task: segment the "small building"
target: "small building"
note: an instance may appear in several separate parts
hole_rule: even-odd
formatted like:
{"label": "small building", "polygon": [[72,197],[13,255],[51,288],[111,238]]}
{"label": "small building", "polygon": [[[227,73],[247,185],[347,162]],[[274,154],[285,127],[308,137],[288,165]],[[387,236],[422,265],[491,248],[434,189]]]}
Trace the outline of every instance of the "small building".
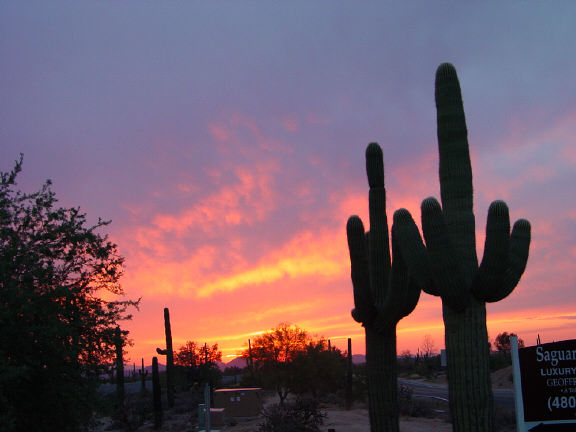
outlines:
{"label": "small building", "polygon": [[214,391],[213,398],[213,404],[215,408],[224,408],[227,416],[232,418],[241,417],[257,417],[260,413],[262,405],[262,388],[230,388],[228,389],[219,389]]}

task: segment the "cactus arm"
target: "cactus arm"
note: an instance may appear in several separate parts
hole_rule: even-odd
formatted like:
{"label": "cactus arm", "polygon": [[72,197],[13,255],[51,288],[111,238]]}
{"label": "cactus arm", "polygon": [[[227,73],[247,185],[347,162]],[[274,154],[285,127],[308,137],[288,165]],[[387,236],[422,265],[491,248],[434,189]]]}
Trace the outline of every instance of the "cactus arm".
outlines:
{"label": "cactus arm", "polygon": [[463,311],[468,304],[470,299],[470,294],[466,286],[456,251],[452,243],[440,205],[434,198],[429,198],[424,200],[421,207],[422,217],[422,228],[430,259],[434,266],[433,279],[441,294],[443,301],[456,311]]}
{"label": "cactus arm", "polygon": [[439,296],[440,294],[432,279],[432,272],[428,253],[420,235],[420,233],[410,213],[405,209],[399,209],[394,213],[393,222],[393,230],[403,258],[408,266],[410,273],[410,277],[417,282],[418,286],[425,292],[430,295]]}
{"label": "cactus arm", "polygon": [[508,264],[508,257],[510,234],[510,227],[508,207],[503,201],[494,201],[490,206],[487,219],[485,244],[483,258],[472,286],[472,292],[477,299],[485,301],[495,296],[498,297],[497,293],[502,285]]}
{"label": "cactus arm", "polygon": [[[391,274],[391,286],[396,287],[405,287],[405,289],[394,289],[389,291],[387,303],[400,305],[395,316],[396,322],[400,320],[411,313],[417,305],[420,295],[420,288],[416,280],[409,275],[408,267],[403,257],[398,239],[398,227],[396,221],[392,226],[391,234],[392,242],[392,254],[393,260]],[[394,293],[399,293],[395,298],[393,297]]]}
{"label": "cactus arm", "polygon": [[462,262],[462,267],[467,286],[471,285],[473,274],[472,269],[477,270],[477,260],[475,244],[475,220],[473,212],[473,196],[472,173],[467,136],[467,130],[459,82],[454,66],[447,62],[439,66],[436,75],[435,91],[437,112],[437,129],[440,161],[439,174],[440,178],[442,206],[443,212],[456,255]]}
{"label": "cactus arm", "polygon": [[526,267],[529,253],[529,249],[531,238],[531,227],[529,222],[524,219],[520,219],[514,225],[510,239],[510,249],[508,257],[508,267],[505,271],[502,282],[498,289],[491,293],[491,295],[484,298],[485,302],[494,302],[502,300],[510,294],[517,285]]}
{"label": "cactus arm", "polygon": [[377,313],[371,291],[369,273],[368,256],[364,228],[362,221],[358,216],[352,216],[348,219],[347,226],[347,234],[351,265],[351,277],[353,284],[354,303],[355,307],[352,312],[353,318],[364,325],[371,323]]}

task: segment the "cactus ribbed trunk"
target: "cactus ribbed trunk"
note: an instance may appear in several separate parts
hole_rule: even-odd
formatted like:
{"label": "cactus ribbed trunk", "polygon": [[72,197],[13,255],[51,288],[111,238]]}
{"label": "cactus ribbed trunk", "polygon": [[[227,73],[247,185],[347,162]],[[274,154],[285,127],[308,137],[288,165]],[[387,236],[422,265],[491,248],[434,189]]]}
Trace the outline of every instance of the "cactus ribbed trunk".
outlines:
{"label": "cactus ribbed trunk", "polygon": [[366,328],[366,363],[368,383],[368,395],[370,426],[371,432],[399,432],[399,420],[397,394],[397,369],[396,346],[396,330],[394,326],[383,333]]}
{"label": "cactus ribbed trunk", "polygon": [[488,336],[486,326],[486,311],[484,302],[472,299],[471,303],[463,312],[456,312],[443,303],[443,317],[445,325],[445,340],[447,352],[447,360],[450,401],[450,410],[452,414],[453,430],[461,432],[487,432],[493,430],[493,399],[490,376]]}

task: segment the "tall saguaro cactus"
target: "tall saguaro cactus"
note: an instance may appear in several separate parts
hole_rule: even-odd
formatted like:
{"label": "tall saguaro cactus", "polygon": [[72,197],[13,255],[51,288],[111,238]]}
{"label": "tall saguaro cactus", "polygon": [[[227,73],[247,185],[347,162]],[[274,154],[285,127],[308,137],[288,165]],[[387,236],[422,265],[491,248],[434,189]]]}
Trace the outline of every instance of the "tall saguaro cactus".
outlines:
{"label": "tall saguaro cactus", "polygon": [[400,319],[412,312],[419,299],[420,289],[409,277],[396,240],[395,230],[406,225],[414,226],[411,216],[405,210],[396,212],[391,232],[392,242],[392,262],[390,252],[388,226],[386,211],[386,193],[384,185],[384,171],[382,149],[375,143],[371,143],[366,150],[366,163],[369,186],[369,204],[370,232],[365,234],[362,220],[357,216],[351,216],[347,223],[347,233],[351,264],[351,274],[353,285],[355,307],[352,312],[353,318],[365,327],[366,339],[366,354],[371,432],[395,432],[399,431],[397,389],[396,326]]}
{"label": "tall saguaro cactus", "polygon": [[156,350],[159,355],[166,355],[166,376],[167,396],[167,400],[169,408],[174,407],[174,384],[173,380],[174,370],[173,351],[171,331],[169,309],[164,307],[164,319],[166,343],[166,349],[157,348]]}
{"label": "tall saguaro cactus", "polygon": [[405,236],[400,232],[400,243],[411,275],[417,278],[422,289],[427,293],[441,297],[445,328],[451,413],[455,432],[487,432],[493,430],[493,400],[489,370],[489,353],[486,324],[486,302],[500,301],[512,292],[518,283],[527,263],[530,240],[530,223],[522,219],[515,223],[511,233],[508,209],[503,200],[491,203],[488,213],[483,261],[478,265],[475,240],[475,220],[473,209],[472,173],[467,136],[467,131],[460,88],[455,68],[451,64],[443,63],[437,70],[435,88],[440,166],[439,170],[442,206],[433,198],[424,199],[421,207],[423,232],[426,247],[419,236]]}

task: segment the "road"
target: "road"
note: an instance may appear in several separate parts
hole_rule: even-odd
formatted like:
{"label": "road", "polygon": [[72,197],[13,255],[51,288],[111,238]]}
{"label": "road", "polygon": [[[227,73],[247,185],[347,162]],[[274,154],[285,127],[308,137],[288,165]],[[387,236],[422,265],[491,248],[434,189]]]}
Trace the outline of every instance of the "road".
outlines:
{"label": "road", "polygon": [[[413,396],[418,397],[425,397],[440,398],[448,401],[448,389],[447,385],[440,385],[425,383],[421,381],[417,381],[398,379],[399,383],[413,389]],[[513,390],[507,389],[494,389],[493,391],[495,404],[506,410],[514,410],[514,394]]]}

